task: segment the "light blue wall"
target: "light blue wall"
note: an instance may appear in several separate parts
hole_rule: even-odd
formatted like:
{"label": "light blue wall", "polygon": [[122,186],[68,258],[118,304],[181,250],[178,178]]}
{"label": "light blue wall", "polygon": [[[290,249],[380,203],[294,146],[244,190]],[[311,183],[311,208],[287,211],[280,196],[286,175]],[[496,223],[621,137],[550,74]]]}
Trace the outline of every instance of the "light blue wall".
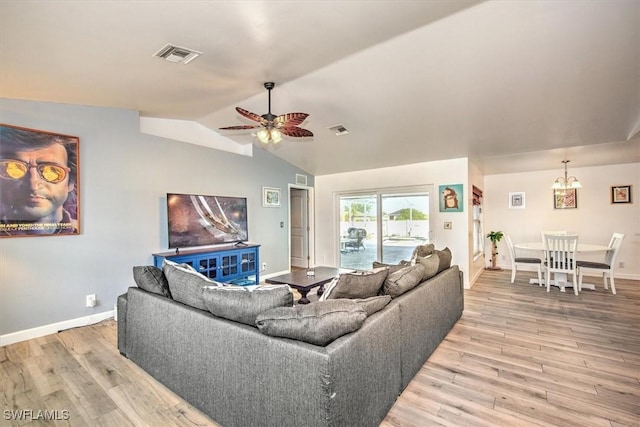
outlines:
{"label": "light blue wall", "polygon": [[[112,310],[117,296],[133,285],[132,270],[133,265],[152,264],[151,253],[167,250],[166,210],[165,199],[168,192],[191,193],[248,197],[249,241],[261,244],[261,259],[268,262],[267,274],[288,269],[288,209],[286,193],[288,184],[295,182],[295,174],[304,172],[264,150],[256,147],[252,158],[139,133],[138,115],[136,111],[4,99],[0,99],[0,123],[77,136],[80,138],[80,157],[81,235],[0,239],[0,335],[88,316]],[[261,204],[262,185],[282,188],[282,208],[263,208]],[[96,293],[99,304],[94,308],[85,308],[85,295]],[[309,176],[308,184],[313,187],[313,177]]]}

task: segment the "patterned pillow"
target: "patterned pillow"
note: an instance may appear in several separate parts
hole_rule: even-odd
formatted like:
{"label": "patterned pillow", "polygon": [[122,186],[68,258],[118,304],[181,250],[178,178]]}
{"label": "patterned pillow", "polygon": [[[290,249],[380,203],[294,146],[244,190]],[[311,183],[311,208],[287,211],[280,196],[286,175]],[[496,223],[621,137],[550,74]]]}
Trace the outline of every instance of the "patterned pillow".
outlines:
{"label": "patterned pillow", "polygon": [[207,308],[213,315],[252,326],[255,326],[257,316],[264,311],[277,307],[291,307],[293,304],[293,295],[289,287],[285,285],[265,285],[256,287],[252,289],[241,286],[230,285],[228,286],[205,286],[203,292],[202,296],[204,303]]}
{"label": "patterned pillow", "polygon": [[424,270],[425,268],[422,264],[417,264],[412,266],[408,266],[400,270],[389,275],[385,281],[383,287],[383,293],[390,296],[391,298],[395,298],[414,288],[423,281]]}
{"label": "patterned pillow", "polygon": [[205,277],[190,266],[186,264],[177,264],[166,259],[163,264],[163,272],[168,282],[170,292],[174,300],[201,310],[207,310],[202,297],[203,290],[205,286],[224,286],[221,284],[213,281]]}
{"label": "patterned pillow", "polygon": [[154,266],[133,266],[133,276],[137,286],[142,289],[149,292],[165,296],[166,297],[171,298],[168,282],[161,269]]}
{"label": "patterned pillow", "polygon": [[287,338],[302,341],[321,346],[326,345],[337,338],[360,328],[366,319],[366,313],[358,303],[347,299],[339,299],[320,302],[315,302],[305,305],[299,305],[292,307],[281,307],[268,310],[258,315],[256,321],[256,325],[261,332],[267,335]]}
{"label": "patterned pillow", "polygon": [[380,289],[384,281],[388,274],[388,268],[384,267],[375,270],[340,274],[334,286],[330,286],[325,292],[327,295],[324,300],[343,298],[368,298],[373,296],[377,296]]}

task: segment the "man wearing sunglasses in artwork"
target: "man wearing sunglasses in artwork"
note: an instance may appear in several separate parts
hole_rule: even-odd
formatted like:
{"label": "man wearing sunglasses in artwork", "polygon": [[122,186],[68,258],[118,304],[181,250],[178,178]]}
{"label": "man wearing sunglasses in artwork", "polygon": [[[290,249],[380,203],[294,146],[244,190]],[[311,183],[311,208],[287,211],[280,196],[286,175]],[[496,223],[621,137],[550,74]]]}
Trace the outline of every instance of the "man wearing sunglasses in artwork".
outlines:
{"label": "man wearing sunglasses in artwork", "polygon": [[[0,236],[48,235],[53,234],[78,234],[76,190],[77,138],[58,135],[4,125],[0,125]],[[65,209],[65,203],[73,209]]]}

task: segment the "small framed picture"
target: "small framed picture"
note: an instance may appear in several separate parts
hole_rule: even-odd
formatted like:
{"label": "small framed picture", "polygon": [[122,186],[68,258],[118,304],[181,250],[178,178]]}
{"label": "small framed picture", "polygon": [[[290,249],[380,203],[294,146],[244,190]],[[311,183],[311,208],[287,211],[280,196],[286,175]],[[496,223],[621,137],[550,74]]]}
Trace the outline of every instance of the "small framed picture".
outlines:
{"label": "small framed picture", "polygon": [[625,204],[632,203],[631,191],[632,187],[631,185],[626,185],[622,186],[611,186],[611,204]]}
{"label": "small framed picture", "polygon": [[510,192],[509,195],[509,209],[524,209],[525,207],[525,193],[523,192]]}
{"label": "small framed picture", "polygon": [[263,199],[263,207],[280,207],[281,205],[280,199],[281,195],[281,191],[280,188],[267,187],[263,187],[263,193],[262,197]]}
{"label": "small framed picture", "polygon": [[577,208],[577,189],[568,189],[564,190],[554,191],[554,209],[570,209]]}

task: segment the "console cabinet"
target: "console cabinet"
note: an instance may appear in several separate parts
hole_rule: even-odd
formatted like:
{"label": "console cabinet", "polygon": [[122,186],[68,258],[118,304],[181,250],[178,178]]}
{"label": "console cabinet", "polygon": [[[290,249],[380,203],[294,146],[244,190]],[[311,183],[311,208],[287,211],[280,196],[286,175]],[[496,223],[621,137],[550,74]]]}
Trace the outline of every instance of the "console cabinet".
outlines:
{"label": "console cabinet", "polygon": [[161,268],[164,260],[166,259],[176,263],[186,263],[208,278],[219,282],[243,285],[254,285],[260,283],[259,278],[260,265],[259,260],[259,245],[249,244],[240,246],[229,246],[201,249],[173,251],[153,254],[155,267]]}

